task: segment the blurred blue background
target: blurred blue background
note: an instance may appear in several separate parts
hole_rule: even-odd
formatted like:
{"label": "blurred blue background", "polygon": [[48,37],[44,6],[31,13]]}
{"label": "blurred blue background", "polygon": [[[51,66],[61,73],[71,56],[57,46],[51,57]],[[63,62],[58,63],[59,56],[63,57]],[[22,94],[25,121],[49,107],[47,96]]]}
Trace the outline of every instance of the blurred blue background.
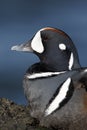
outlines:
{"label": "blurred blue background", "polygon": [[25,104],[26,102],[23,91],[22,84],[23,77],[25,72],[30,65],[40,60],[33,54],[31,54],[19,52],[15,52],[10,50],[11,46],[25,42],[29,40],[35,33],[37,31],[43,27],[50,26],[58,28],[63,30],[71,37],[75,44],[79,54],[80,61],[82,66],[87,66],[87,14],[87,1],[85,0],[79,0],[75,1],[69,0],[64,1],[64,0],[35,0],[0,0],[0,97],[5,97],[10,99],[14,101],[19,104]]}

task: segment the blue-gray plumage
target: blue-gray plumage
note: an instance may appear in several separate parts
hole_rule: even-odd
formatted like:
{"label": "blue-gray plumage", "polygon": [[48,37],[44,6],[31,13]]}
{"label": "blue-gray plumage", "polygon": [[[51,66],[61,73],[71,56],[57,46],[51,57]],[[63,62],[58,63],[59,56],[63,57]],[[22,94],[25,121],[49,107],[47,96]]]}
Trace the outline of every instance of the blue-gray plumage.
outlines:
{"label": "blue-gray plumage", "polygon": [[42,29],[37,32],[31,40],[24,44],[15,46],[12,47],[12,50],[23,51],[32,52],[36,54],[39,58],[40,62],[33,65],[28,69],[24,77],[23,84],[24,92],[26,97],[29,102],[30,108],[31,108],[30,112],[33,117],[38,119],[42,125],[46,126],[50,126],[54,127],[58,125],[58,122],[62,123],[75,120],[81,116],[81,115],[85,115],[87,108],[86,104],[86,100],[84,97],[87,93],[87,81],[86,83],[87,77],[87,68],[81,68],[81,65],[80,65],[78,56],[77,51],[70,37],[64,32],[58,29],[48,27]]}

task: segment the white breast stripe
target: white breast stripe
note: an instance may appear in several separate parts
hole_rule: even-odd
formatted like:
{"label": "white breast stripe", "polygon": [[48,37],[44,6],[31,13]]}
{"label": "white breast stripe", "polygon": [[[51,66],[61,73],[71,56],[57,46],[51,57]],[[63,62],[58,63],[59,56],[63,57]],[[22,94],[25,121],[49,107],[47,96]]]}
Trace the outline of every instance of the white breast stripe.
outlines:
{"label": "white breast stripe", "polygon": [[40,73],[36,73],[29,75],[27,75],[27,78],[30,79],[34,79],[38,78],[47,77],[54,75],[58,75],[66,72],[67,71],[62,71],[60,72],[46,72]]}
{"label": "white breast stripe", "polygon": [[33,39],[31,43],[31,46],[33,50],[39,53],[42,53],[44,51],[44,47],[41,39],[41,33],[39,33],[43,30],[41,30],[37,32]]}
{"label": "white breast stripe", "polygon": [[72,52],[69,60],[69,70],[71,70],[74,62],[74,57]]}
{"label": "white breast stripe", "polygon": [[54,111],[59,108],[60,104],[64,99],[65,98],[68,91],[71,80],[70,76],[63,84],[61,87],[61,88],[58,94],[49,106],[46,110],[45,112],[45,116],[48,116],[49,115]]}

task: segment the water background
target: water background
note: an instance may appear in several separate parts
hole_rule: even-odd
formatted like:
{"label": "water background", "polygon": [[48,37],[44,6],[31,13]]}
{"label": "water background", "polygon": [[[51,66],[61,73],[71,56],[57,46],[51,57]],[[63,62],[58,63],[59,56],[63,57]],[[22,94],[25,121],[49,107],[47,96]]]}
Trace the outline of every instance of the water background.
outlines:
{"label": "water background", "polygon": [[71,37],[75,44],[79,54],[80,61],[82,66],[87,66],[87,1],[85,0],[79,0],[75,1],[69,0],[63,1],[65,0],[43,0],[45,1],[39,0],[0,0],[0,97],[5,97],[14,101],[19,104],[25,104],[26,102],[23,92],[22,84],[23,76],[28,67],[34,63],[39,61],[38,57],[37,57],[33,54],[18,52],[14,52],[10,50],[11,46],[22,43],[27,41],[40,29],[47,26],[55,27],[63,30]]}

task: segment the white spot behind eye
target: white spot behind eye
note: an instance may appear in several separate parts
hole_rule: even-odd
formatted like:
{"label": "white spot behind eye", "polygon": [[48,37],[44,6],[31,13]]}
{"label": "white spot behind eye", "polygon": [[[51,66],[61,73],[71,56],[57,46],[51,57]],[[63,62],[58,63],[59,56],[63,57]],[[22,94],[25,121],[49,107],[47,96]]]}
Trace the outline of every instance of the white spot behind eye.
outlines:
{"label": "white spot behind eye", "polygon": [[62,44],[59,44],[59,48],[62,50],[66,50],[66,45],[64,43],[60,43]]}
{"label": "white spot behind eye", "polygon": [[61,87],[61,88],[58,94],[49,106],[46,110],[45,113],[46,116],[50,115],[52,112],[59,108],[61,102],[66,98],[67,92],[68,92],[71,81],[71,80],[70,76],[63,84]]}
{"label": "white spot behind eye", "polygon": [[39,53],[43,53],[44,49],[43,43],[42,42],[41,35],[40,31],[43,31],[41,30],[37,32],[33,39],[31,43],[31,46],[33,50]]}

